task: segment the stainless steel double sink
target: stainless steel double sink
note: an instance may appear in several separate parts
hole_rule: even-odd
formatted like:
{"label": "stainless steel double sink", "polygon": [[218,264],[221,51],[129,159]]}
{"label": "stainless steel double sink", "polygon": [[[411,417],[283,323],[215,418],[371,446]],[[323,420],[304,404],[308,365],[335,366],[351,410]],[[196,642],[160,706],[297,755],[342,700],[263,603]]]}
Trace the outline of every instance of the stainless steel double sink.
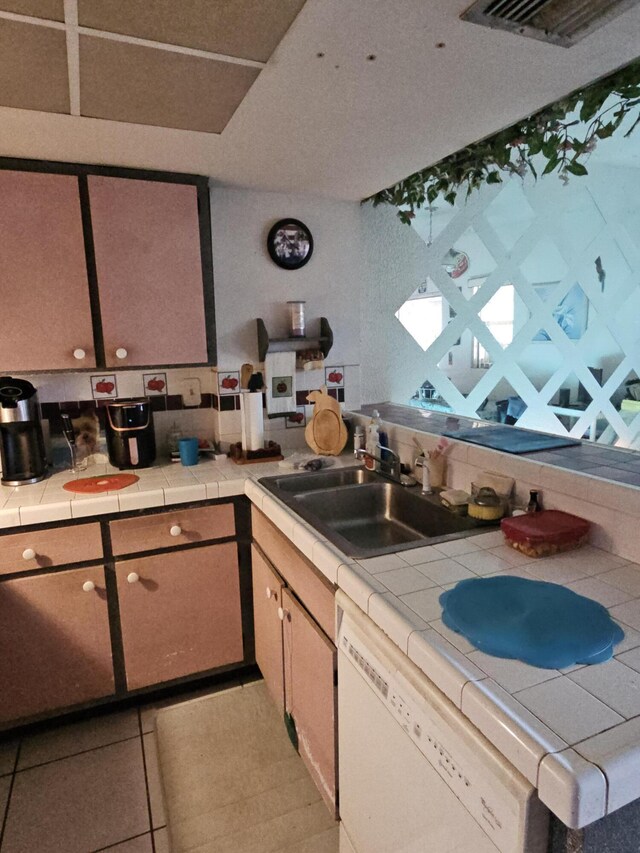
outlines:
{"label": "stainless steel double sink", "polygon": [[479,533],[487,528],[487,524],[467,517],[458,517],[440,505],[438,497],[422,495],[418,487],[408,488],[360,467],[353,467],[300,474],[262,478],[260,483],[298,514],[347,555],[359,558],[371,557],[465,537]]}

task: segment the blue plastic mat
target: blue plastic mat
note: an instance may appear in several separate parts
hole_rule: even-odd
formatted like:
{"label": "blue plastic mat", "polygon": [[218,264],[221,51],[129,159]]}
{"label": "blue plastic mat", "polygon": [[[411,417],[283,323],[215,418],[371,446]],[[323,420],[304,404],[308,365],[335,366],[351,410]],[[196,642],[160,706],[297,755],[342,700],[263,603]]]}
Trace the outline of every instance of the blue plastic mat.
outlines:
{"label": "blue plastic mat", "polygon": [[444,436],[515,454],[520,454],[563,447],[579,445],[579,441],[573,439],[539,433],[522,429],[505,426],[497,426],[495,427],[480,427],[444,432]]}
{"label": "blue plastic mat", "polygon": [[600,663],[613,657],[613,647],[623,639],[624,633],[601,604],[556,584],[510,576],[461,580],[453,589],[444,592],[439,599],[443,609],[443,623],[467,638],[477,649],[494,656],[519,660],[537,667],[556,669],[578,664]]}

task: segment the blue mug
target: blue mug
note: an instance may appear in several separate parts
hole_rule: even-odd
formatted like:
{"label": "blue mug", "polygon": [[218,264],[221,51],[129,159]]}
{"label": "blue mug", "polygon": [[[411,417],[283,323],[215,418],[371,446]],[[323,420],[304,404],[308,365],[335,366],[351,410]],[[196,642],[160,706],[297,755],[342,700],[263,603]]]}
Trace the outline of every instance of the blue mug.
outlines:
{"label": "blue mug", "polygon": [[199,459],[198,438],[196,437],[179,438],[179,449],[180,459],[183,466],[192,466],[198,464]]}

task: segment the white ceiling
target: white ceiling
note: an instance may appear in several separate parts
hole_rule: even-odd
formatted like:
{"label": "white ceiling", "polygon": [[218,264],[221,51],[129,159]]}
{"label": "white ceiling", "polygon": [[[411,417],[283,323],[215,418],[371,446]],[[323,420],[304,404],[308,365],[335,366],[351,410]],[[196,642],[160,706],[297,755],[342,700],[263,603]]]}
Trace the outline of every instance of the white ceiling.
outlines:
{"label": "white ceiling", "polygon": [[0,155],[126,165],[207,174],[220,183],[271,190],[305,192],[352,200],[360,199],[545,105],[571,91],[637,57],[640,43],[640,6],[636,6],[569,50],[458,20],[470,0],[403,0],[402,4],[382,0],[308,0],[221,136],[0,107]]}

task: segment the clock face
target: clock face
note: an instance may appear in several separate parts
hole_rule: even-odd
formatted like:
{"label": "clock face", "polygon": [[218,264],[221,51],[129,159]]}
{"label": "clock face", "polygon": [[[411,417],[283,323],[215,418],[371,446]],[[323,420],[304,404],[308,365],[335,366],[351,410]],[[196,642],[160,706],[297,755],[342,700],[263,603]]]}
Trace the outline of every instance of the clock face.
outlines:
{"label": "clock face", "polygon": [[271,258],[277,265],[285,269],[298,269],[306,264],[311,257],[313,250],[313,239],[308,227],[298,220],[292,219],[284,219],[275,223],[269,233],[267,240],[267,247]]}

